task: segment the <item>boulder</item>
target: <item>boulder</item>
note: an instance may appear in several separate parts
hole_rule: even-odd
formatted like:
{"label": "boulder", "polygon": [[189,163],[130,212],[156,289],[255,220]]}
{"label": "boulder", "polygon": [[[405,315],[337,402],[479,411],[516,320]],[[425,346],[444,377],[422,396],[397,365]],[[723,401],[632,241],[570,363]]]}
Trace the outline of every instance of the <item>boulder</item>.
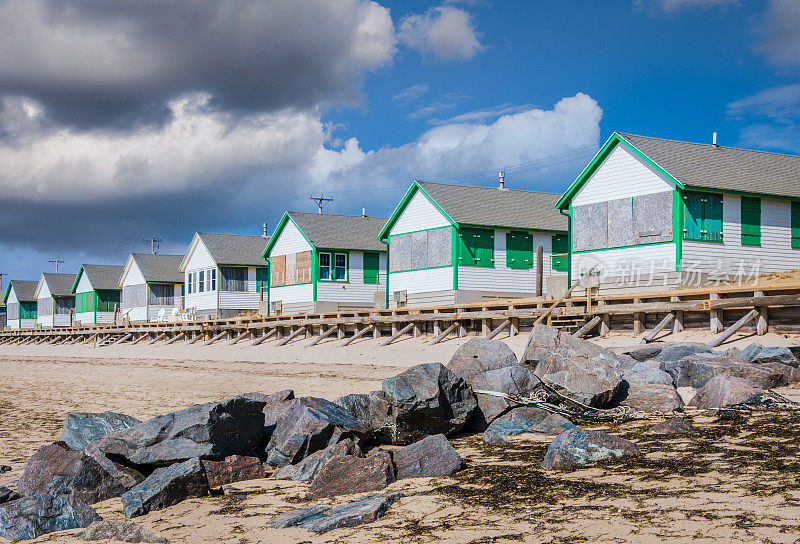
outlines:
{"label": "boulder", "polygon": [[[539,385],[539,380],[525,367],[515,365],[487,371],[477,375],[472,378],[471,384],[474,391],[492,391],[509,395],[526,396],[533,392]],[[484,430],[493,420],[519,404],[504,398],[482,393],[475,393],[479,407],[470,425],[477,430]]]}
{"label": "boulder", "polygon": [[548,385],[566,397],[594,407],[606,406],[614,397],[622,380],[621,373],[628,362],[613,352],[588,341],[574,337],[568,333],[563,333],[556,328],[543,325],[536,325],[531,332],[522,360],[524,364],[533,368],[533,372]]}
{"label": "boulder", "polygon": [[384,488],[395,480],[393,463],[390,454],[380,451],[366,457],[356,457],[339,455],[331,458],[319,472],[312,482],[308,496],[312,499],[380,490]]}
{"label": "boulder", "polygon": [[749,345],[736,355],[736,358],[740,360],[759,364],[764,363],[779,363],[796,368],[800,365],[800,360],[798,360],[789,348],[776,346],[766,347],[757,342]]}
{"label": "boulder", "polygon": [[703,409],[721,408],[734,405],[745,402],[751,401],[760,396],[764,391],[754,385],[749,381],[744,379],[731,376],[716,376],[708,381],[689,403],[692,406]]}
{"label": "boulder", "polygon": [[282,418],[292,407],[292,402],[295,398],[293,389],[286,389],[271,394],[267,394],[255,392],[245,393],[242,397],[258,402],[264,402],[263,412],[265,417],[264,424],[270,435],[278,420]]}
{"label": "boulder", "polygon": [[636,361],[641,362],[651,359],[659,355],[664,348],[664,344],[653,343],[642,346],[637,346],[633,348],[615,350],[623,354],[628,355]]}
{"label": "boulder", "polygon": [[66,416],[61,435],[61,439],[70,449],[82,450],[86,448],[90,442],[101,439],[108,434],[128,428],[141,423],[138,419],[119,413],[112,412],[94,413],[73,412]]}
{"label": "boulder", "polygon": [[757,364],[772,371],[778,382],[784,385],[791,385],[800,382],[800,369],[778,362],[763,362]]}
{"label": "boulder", "polygon": [[705,344],[683,342],[665,344],[659,353],[650,360],[661,363],[680,360],[688,356],[700,355],[715,356],[715,352]]}
{"label": "boulder", "polygon": [[691,422],[680,417],[676,417],[660,423],[651,428],[649,432],[652,434],[661,435],[668,435],[683,434],[693,432],[694,428]]}
{"label": "boulder", "polygon": [[20,498],[20,495],[14,491],[4,486],[0,486],[0,504],[2,504]]}
{"label": "boulder", "polygon": [[90,541],[103,540],[133,543],[166,544],[168,541],[163,535],[149,530],[133,522],[121,521],[104,520],[91,523],[85,530],[81,536],[85,540]]}
{"label": "boulder", "polygon": [[209,488],[201,461],[198,457],[186,461],[157,469],[144,481],[122,495],[123,514],[128,518],[146,514],[151,511],[158,510],[177,504],[187,499],[208,495]]}
{"label": "boulder", "polygon": [[304,397],[292,400],[292,408],[277,424],[267,447],[267,463],[277,467],[295,464],[309,455],[345,439],[350,438],[358,442],[369,434],[370,430],[367,424],[355,418],[344,408],[327,400],[313,397]]}
{"label": "boulder", "polygon": [[359,394],[350,394],[337,398],[334,403],[341,406],[357,419],[367,424],[370,430],[370,434],[367,441],[374,441],[380,443],[387,443],[391,441],[391,420],[389,416],[389,404],[383,391],[374,391],[369,393]]}
{"label": "boulder", "polygon": [[658,384],[674,386],[674,379],[670,374],[660,369],[660,363],[652,361],[637,363],[628,370],[623,373],[622,378],[631,385],[654,384]]}
{"label": "boulder", "polygon": [[276,479],[303,481],[312,481],[329,460],[334,456],[339,455],[354,456],[359,457],[363,454],[356,442],[349,438],[347,438],[342,441],[310,455],[294,465],[287,465],[279,469],[273,473],[272,477]]}
{"label": "boulder", "polygon": [[145,475],[133,468],[110,460],[99,448],[99,443],[96,441],[89,444],[83,452],[90,457],[96,462],[116,481],[120,484],[125,491],[139,484],[145,479]]}
{"label": "boulder", "polygon": [[339,528],[357,526],[374,521],[382,517],[390,506],[405,495],[399,492],[385,495],[375,494],[332,508],[317,505],[313,505],[290,511],[275,517],[269,522],[270,527],[283,528],[299,526],[313,532],[320,533]]}
{"label": "boulder", "polygon": [[487,371],[518,365],[517,358],[512,349],[502,341],[496,340],[489,340],[479,337],[471,339],[457,349],[446,366],[450,371],[471,383],[472,378]]}
{"label": "boulder", "polygon": [[159,416],[129,428],[107,435],[99,441],[100,450],[110,456],[118,456],[135,465],[150,465],[163,466],[197,457],[208,459],[220,459],[232,455],[252,455],[261,441],[264,427],[263,402],[239,396],[224,401],[195,405],[177,412]]}
{"label": "boulder", "polygon": [[662,363],[662,369],[671,375],[678,387],[688,386],[697,389],[701,388],[712,378],[718,376],[731,376],[745,379],[761,388],[766,389],[788,385],[800,377],[800,373],[791,367],[777,363],[770,363],[756,364],[726,357],[718,356],[711,357],[700,355],[686,357],[677,361]]}
{"label": "boulder", "polygon": [[3,474],[12,470],[12,467],[7,465],[4,465],[0,464],[0,474]]}
{"label": "boulder", "polygon": [[393,452],[392,456],[396,469],[396,479],[427,477],[437,477],[448,476],[460,470],[464,464],[463,460],[444,435],[440,434],[427,437],[410,445],[405,446]]}
{"label": "boulder", "polygon": [[[525,433],[558,434],[568,429],[576,428],[574,424],[560,416],[556,416],[540,408],[523,406],[515,408],[493,421],[484,433],[483,439],[485,443],[494,445],[508,443],[509,437]],[[551,432],[561,427],[558,432]]]}
{"label": "boulder", "polygon": [[556,436],[567,430],[579,428],[566,418],[558,414],[551,414],[533,427],[530,432],[547,435]]}
{"label": "boulder", "polygon": [[32,496],[25,497],[0,505],[0,537],[13,541],[31,539],[57,531],[86,527],[93,522],[100,520],[99,516],[92,507],[68,495],[55,495],[40,494]]}
{"label": "boulder", "polygon": [[17,490],[21,496],[46,495],[70,495],[76,499],[87,504],[91,504],[119,496],[126,491],[124,485],[116,479],[95,460],[82,451],[69,449],[64,443],[55,443],[42,446],[30,457],[18,481]]}
{"label": "boulder", "polygon": [[673,385],[667,385],[656,383],[650,383],[630,385],[626,382],[621,391],[619,405],[631,407],[634,411],[643,411],[647,413],[660,412],[667,412],[682,411],[684,408],[684,403],[677,390]]}
{"label": "boulder", "polygon": [[477,408],[477,401],[468,383],[437,362],[417,365],[392,378],[388,378],[383,381],[383,390],[390,409],[390,441],[394,444],[405,445],[432,434],[440,434],[450,435],[462,429],[470,419]]}
{"label": "boulder", "polygon": [[548,470],[567,468],[572,466],[585,464],[601,460],[626,456],[637,456],[641,454],[639,448],[632,442],[601,432],[576,428],[578,429],[569,430],[557,436],[548,448],[541,467]]}
{"label": "boulder", "polygon": [[236,455],[227,457],[220,461],[210,460],[202,460],[202,464],[207,478],[209,488],[213,490],[219,490],[224,485],[237,482],[251,480],[266,478],[267,472],[258,457]]}

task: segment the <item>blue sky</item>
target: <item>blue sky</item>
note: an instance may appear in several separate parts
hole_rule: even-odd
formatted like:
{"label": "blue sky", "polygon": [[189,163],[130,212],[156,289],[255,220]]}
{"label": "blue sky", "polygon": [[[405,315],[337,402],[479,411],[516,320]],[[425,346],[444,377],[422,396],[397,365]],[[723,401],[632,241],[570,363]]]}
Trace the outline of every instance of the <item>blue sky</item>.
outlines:
{"label": "blue sky", "polygon": [[414,178],[484,185],[495,184],[499,168],[507,169],[507,185],[562,193],[613,130],[706,143],[717,130],[720,144],[800,154],[800,3],[793,0],[749,1],[744,0],[474,1],[246,0],[177,4],[148,0],[97,4],[97,0],[0,0],[0,185],[4,213],[0,214],[0,271],[16,279],[36,279],[55,257],[66,260],[61,270],[76,271],[81,263],[123,263],[129,251],[147,252],[143,237],[163,237],[162,252],[183,253],[194,231],[259,233],[262,221],[274,226],[285,209],[312,210],[309,194],[324,192],[335,197],[326,212],[388,215]]}

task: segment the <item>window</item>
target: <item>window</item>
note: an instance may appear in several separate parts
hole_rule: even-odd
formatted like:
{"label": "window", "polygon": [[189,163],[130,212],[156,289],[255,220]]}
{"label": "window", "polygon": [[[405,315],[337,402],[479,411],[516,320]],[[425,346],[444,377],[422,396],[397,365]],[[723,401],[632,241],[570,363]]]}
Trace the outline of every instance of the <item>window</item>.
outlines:
{"label": "window", "polygon": [[567,234],[552,235],[551,248],[551,267],[552,271],[566,272],[568,269],[568,262],[569,240]]}
{"label": "window", "polygon": [[331,280],[331,253],[319,253],[319,270],[320,280]]}
{"label": "window", "polygon": [[121,291],[117,290],[96,290],[97,304],[97,311],[112,312],[120,308],[120,299]]}
{"label": "window", "polygon": [[800,249],[800,202],[792,201],[791,204],[791,247],[793,248]]}
{"label": "window", "polygon": [[32,319],[37,317],[37,309],[38,305],[36,301],[24,301],[20,303],[19,318],[24,319]]}
{"label": "window", "polygon": [[760,198],[741,196],[741,244],[751,246],[761,246],[761,202]]}
{"label": "window", "polygon": [[285,255],[279,255],[270,257],[271,283],[273,287],[285,286]]}
{"label": "window", "polygon": [[494,231],[490,229],[483,229],[465,228],[459,230],[459,266],[494,267]]}
{"label": "window", "polygon": [[238,292],[247,292],[247,275],[248,269],[244,267],[220,267],[221,275],[221,291]]}
{"label": "window", "polygon": [[205,270],[200,270],[199,273],[198,292],[204,292],[205,290],[205,284],[204,280],[205,274]]}
{"label": "window", "polygon": [[377,284],[379,275],[379,254],[376,252],[365,252],[363,255],[363,283],[368,284]]}
{"label": "window", "polygon": [[174,286],[170,284],[154,284],[149,286],[150,288],[150,305],[163,306],[170,306],[174,305]]}
{"label": "window", "polygon": [[337,281],[347,281],[347,254],[337,253],[334,258],[335,258],[334,267],[334,275],[333,279]]}
{"label": "window", "polygon": [[54,310],[54,314],[61,315],[69,314],[75,310],[75,298],[69,297],[55,297],[54,300],[55,305]]}
{"label": "window", "polygon": [[268,276],[268,268],[256,268],[256,292],[262,292],[266,291],[269,285]]}
{"label": "window", "polygon": [[685,207],[684,239],[691,240],[721,242],[723,238],[722,227],[722,194],[686,192],[684,197]]}
{"label": "window", "polygon": [[93,292],[85,292],[76,294],[76,312],[89,312],[94,311],[95,308]]}
{"label": "window", "polygon": [[212,291],[216,291],[217,287],[216,286],[216,270],[215,268],[207,270],[207,275],[210,279],[207,280],[209,285],[209,290]]}
{"label": "window", "polygon": [[506,235],[506,267],[516,269],[528,269],[533,267],[533,237],[530,233],[516,232],[508,232]]}
{"label": "window", "polygon": [[186,277],[186,282],[187,290],[188,294],[192,294],[193,290],[192,289],[192,274],[188,273]]}

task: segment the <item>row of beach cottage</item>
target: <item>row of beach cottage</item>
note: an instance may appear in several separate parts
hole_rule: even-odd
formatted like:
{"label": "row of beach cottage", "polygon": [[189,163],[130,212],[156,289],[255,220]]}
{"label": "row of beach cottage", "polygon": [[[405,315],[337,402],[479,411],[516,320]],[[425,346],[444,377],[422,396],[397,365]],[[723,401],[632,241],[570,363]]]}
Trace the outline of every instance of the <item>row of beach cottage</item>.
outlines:
{"label": "row of beach cottage", "polygon": [[230,317],[244,313],[280,314],[323,313],[375,307],[432,306],[560,293],[588,272],[607,285],[660,288],[712,281],[745,281],[763,273],[800,269],[800,160],[798,156],[614,133],[564,194],[414,181],[389,218],[286,211],[271,236],[196,233],[185,255],[131,254],[124,266],[83,264],[76,274],[43,274],[38,281],[10,280],[4,296],[9,328],[53,327],[125,321],[135,322]]}

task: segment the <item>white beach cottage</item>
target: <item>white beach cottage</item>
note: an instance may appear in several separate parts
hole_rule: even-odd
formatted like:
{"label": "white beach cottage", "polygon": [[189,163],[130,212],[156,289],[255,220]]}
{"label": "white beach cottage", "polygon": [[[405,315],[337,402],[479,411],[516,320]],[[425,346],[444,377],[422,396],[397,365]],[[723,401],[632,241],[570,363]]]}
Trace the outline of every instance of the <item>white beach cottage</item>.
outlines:
{"label": "white beach cottage", "polygon": [[37,285],[37,281],[11,280],[8,285],[3,300],[7,307],[7,320],[6,327],[12,329],[27,329],[36,327],[37,309],[37,301],[35,295]]}
{"label": "white beach cottage", "polygon": [[184,288],[184,274],[179,270],[184,255],[138,254],[130,254],[119,282],[122,292],[122,314],[131,322],[151,322],[169,320],[174,320],[181,307]]}
{"label": "white beach cottage", "polygon": [[386,221],[385,217],[377,217],[296,212],[285,212],[262,256],[270,263],[271,277],[269,289],[269,301],[274,311],[285,314],[308,312],[330,312],[346,309],[370,308],[385,305],[386,294],[385,287],[387,259],[386,248],[375,239]]}
{"label": "white beach cottage", "polygon": [[605,283],[635,281],[657,288],[719,280],[729,281],[746,280],[766,272],[786,271],[800,268],[800,156],[764,152],[707,144],[690,143],[615,132],[557,204],[560,210],[568,210],[571,220],[571,276],[574,281],[596,264],[606,277]]}
{"label": "white beach cottage", "polygon": [[72,292],[75,296],[75,320],[84,325],[104,323],[113,323],[120,313],[121,308],[119,280],[123,271],[123,266],[113,265],[101,265],[83,264],[80,269],[73,284]]}
{"label": "white beach cottage", "polygon": [[270,237],[249,235],[227,234],[196,233],[189,248],[180,265],[180,272],[184,275],[185,289],[185,308],[193,311],[198,318],[221,318],[232,317],[242,313],[258,311],[262,291],[266,291],[268,283],[268,268],[261,258]]}
{"label": "white beach cottage", "polygon": [[76,274],[43,273],[37,285],[35,293],[37,300],[37,322],[40,327],[46,328],[71,326],[74,320],[75,304],[75,295],[71,292],[76,278]]}
{"label": "white beach cottage", "polygon": [[[415,181],[380,232],[379,239],[388,245],[389,255],[388,291],[393,305],[419,306],[477,302],[485,300],[533,296],[536,292],[537,275],[536,250],[541,245],[543,253],[543,277],[565,274],[567,269],[567,218],[554,209],[560,195],[551,193]],[[546,283],[543,279],[542,291],[546,292]]]}

